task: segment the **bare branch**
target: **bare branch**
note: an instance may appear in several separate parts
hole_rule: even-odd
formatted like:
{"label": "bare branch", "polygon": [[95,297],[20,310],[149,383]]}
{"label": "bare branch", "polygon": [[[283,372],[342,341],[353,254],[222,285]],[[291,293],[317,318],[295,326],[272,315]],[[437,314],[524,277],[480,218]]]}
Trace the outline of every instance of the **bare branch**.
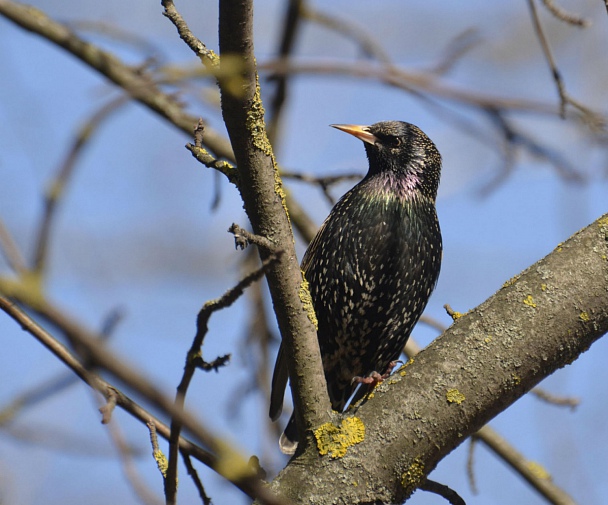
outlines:
{"label": "bare branch", "polygon": [[515,450],[509,442],[508,442],[489,426],[485,425],[474,436],[481,441],[520,475],[550,503],[554,505],[576,505],[575,501],[563,490],[556,485],[550,478],[549,474],[538,464],[526,459],[522,454]]}
{"label": "bare branch", "polygon": [[3,254],[8,264],[14,271],[20,275],[23,275],[27,270],[27,265],[25,260],[11,234],[2,219],[0,219],[0,250]]}
{"label": "bare branch", "polygon": [[360,49],[365,56],[373,58],[387,65],[391,65],[391,60],[389,55],[381,45],[361,27],[345,20],[331,15],[307,4],[303,5],[303,16],[308,20],[316,23],[347,38],[352,40],[359,45]]}
{"label": "bare branch", "polygon": [[187,470],[188,474],[192,479],[201,499],[203,505],[212,505],[212,501],[207,495],[201,480],[197,472],[192,463],[190,455],[182,451],[181,450],[182,457]]}
{"label": "bare branch", "polygon": [[446,500],[452,505],[466,505],[463,499],[453,490],[447,486],[431,480],[427,478],[424,483],[420,485],[419,489],[441,496]]}
{"label": "bare branch", "polygon": [[560,406],[564,406],[568,407],[573,411],[580,403],[580,399],[572,397],[567,397],[559,396],[552,394],[541,388],[537,387],[532,389],[531,393],[541,400],[553,405]]}
{"label": "bare branch", "polygon": [[122,96],[104,105],[97,111],[80,127],[70,148],[65,158],[45,191],[44,206],[44,212],[39,224],[34,252],[34,263],[33,270],[41,275],[44,271],[48,254],[48,249],[53,225],[55,220],[56,212],[64,196],[77,163],[85,148],[91,141],[94,134],[115,111],[127,102],[127,97]]}
{"label": "bare branch", "polygon": [[[283,29],[279,45],[278,56],[283,59],[289,57],[294,49],[296,39],[301,23],[304,6],[306,5],[305,0],[286,0],[287,6],[283,25]],[[289,76],[284,74],[270,77],[275,83],[274,93],[269,102],[270,103],[267,129],[269,141],[276,147],[280,126],[281,114],[287,97]]]}
{"label": "bare branch", "polygon": [[585,28],[591,25],[591,21],[583,18],[575,14],[570,13],[565,10],[554,3],[554,0],[542,0],[547,10],[553,14],[556,18],[569,24],[583,28]]}
{"label": "bare branch", "polygon": [[[47,302],[36,306],[35,310],[65,332],[94,363],[103,368],[146,398],[153,405],[180,422],[199,440],[210,448],[212,452],[205,451],[195,444],[182,437],[179,441],[180,448],[225,477],[252,498],[258,498],[268,505],[285,505],[285,500],[280,500],[260,482],[238,452],[226,442],[213,436],[189,413],[175,408],[172,400],[159,391],[153,384],[135,371],[134,367],[127,364],[96,342],[96,335],[72,320],[51,304]],[[95,374],[86,370],[82,365],[66,348],[35,322],[12,302],[4,297],[0,297],[0,308],[21,325],[23,329],[33,336],[92,388],[98,391],[106,398],[111,394],[116,394],[117,405],[143,423],[152,422],[160,435],[169,441],[170,435],[170,428],[160,421],[121,392]],[[232,465],[228,476],[226,465],[222,466],[222,461],[229,457]]]}
{"label": "bare branch", "polygon": [[[183,412],[184,408],[186,395],[197,366],[198,361],[202,361],[202,347],[204,339],[208,331],[208,322],[212,314],[231,305],[241,296],[246,288],[254,282],[260,279],[269,269],[272,265],[278,261],[282,253],[278,251],[265,258],[261,267],[245,277],[234,287],[229,290],[216,300],[207,301],[200,311],[197,318],[197,331],[187,355],[183,376],[177,388],[174,406],[176,412]],[[177,458],[182,427],[182,420],[174,415],[171,422],[171,430],[168,466],[165,481],[165,490],[166,500],[168,504],[176,502],[176,498],[178,478]]]}
{"label": "bare branch", "polygon": [[219,65],[219,57],[211,50],[206,47],[198,38],[193,35],[186,22],[179,13],[175,7],[173,0],[162,0],[162,5],[165,9],[163,13],[175,26],[180,37],[188,46],[200,59],[204,66],[210,70],[216,69]]}
{"label": "bare branch", "polygon": [[[312,428],[318,426],[329,418],[330,406],[316,333],[314,310],[296,256],[284,192],[270,143],[267,136],[264,121],[264,111],[258,82],[253,49],[253,9],[252,0],[221,0],[220,5],[220,21],[219,26],[220,58],[227,54],[239,56],[243,64],[241,91],[237,96],[220,82],[222,90],[222,113],[233,147],[240,176],[239,189],[255,234],[265,237],[285,251],[277,263],[268,270],[267,278],[288,359],[292,391],[300,417],[297,421],[301,432],[310,435]],[[263,260],[269,254],[260,248],[260,255]]]}
{"label": "bare branch", "polygon": [[[592,118],[597,118],[598,114],[571,97],[566,91],[565,84],[561,74],[556,64],[550,47],[541,24],[536,7],[535,0],[528,0],[529,7],[533,23],[534,29],[536,33],[544,55],[549,66],[559,94],[560,102],[560,117],[566,118],[566,106],[569,104],[579,110],[585,116]],[[605,124],[605,119],[601,121]]]}

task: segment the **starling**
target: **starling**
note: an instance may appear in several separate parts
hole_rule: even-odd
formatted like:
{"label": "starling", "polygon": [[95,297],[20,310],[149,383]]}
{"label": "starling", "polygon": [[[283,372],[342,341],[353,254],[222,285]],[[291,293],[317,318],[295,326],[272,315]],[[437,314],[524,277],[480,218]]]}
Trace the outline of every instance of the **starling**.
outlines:
{"label": "starling", "polygon": [[[441,169],[441,156],[433,142],[417,126],[399,121],[386,121],[367,126],[349,125],[331,125],[364,141],[370,168],[365,178],[344,195],[334,207],[307,249],[301,266],[308,283],[318,321],[318,339],[332,409],[342,412],[358,386],[359,390],[351,402],[363,397],[380,375],[387,373],[399,357],[412,330],[422,313],[437,282],[442,256],[442,241],[435,205]],[[273,374],[270,416],[275,421],[281,412],[288,375],[284,351],[281,345]],[[293,414],[280,441],[281,450],[289,455],[296,450],[298,437]]]}

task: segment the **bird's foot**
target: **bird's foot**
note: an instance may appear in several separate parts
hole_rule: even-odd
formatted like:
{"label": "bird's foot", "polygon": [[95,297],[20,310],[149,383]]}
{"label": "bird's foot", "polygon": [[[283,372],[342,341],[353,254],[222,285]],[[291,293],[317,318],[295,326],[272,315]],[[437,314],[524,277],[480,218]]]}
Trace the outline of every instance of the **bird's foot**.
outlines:
{"label": "bird's foot", "polygon": [[381,374],[376,371],[371,372],[368,376],[364,377],[356,376],[352,378],[352,383],[355,383],[373,385],[374,387],[390,376],[393,368],[401,361],[391,361],[385,370],[384,374]]}
{"label": "bird's foot", "polygon": [[382,382],[385,377],[377,372],[373,370],[367,377],[354,376],[351,382],[354,383],[374,385],[374,386]]}

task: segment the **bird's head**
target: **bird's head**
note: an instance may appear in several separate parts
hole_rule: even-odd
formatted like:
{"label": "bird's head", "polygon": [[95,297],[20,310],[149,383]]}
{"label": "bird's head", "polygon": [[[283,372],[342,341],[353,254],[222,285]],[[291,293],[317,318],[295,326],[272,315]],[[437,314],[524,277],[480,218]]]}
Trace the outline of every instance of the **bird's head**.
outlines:
{"label": "bird's head", "polygon": [[416,126],[409,123],[398,121],[386,121],[367,126],[344,124],[330,125],[358,138],[364,142],[369,162],[369,168],[368,177],[384,173],[393,175],[402,180],[410,189],[419,191],[434,201],[436,197],[439,182],[441,167],[441,156],[435,145],[427,135]]}

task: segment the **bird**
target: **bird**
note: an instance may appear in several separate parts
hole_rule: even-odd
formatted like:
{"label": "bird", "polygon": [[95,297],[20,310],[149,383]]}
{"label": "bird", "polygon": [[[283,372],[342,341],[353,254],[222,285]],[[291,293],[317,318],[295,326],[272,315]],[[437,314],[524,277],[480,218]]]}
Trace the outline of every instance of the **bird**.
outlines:
{"label": "bird", "polygon": [[[306,250],[301,266],[304,277],[307,281],[318,322],[317,335],[328,392],[332,408],[339,412],[360,399],[390,372],[399,358],[414,326],[420,317],[436,285],[440,271],[442,255],[442,238],[436,210],[436,200],[442,164],[441,155],[432,140],[416,125],[400,121],[383,121],[367,126],[348,124],[330,125],[363,141],[369,164],[367,175],[337,202]],[[273,422],[278,419],[282,411],[288,373],[284,346],[280,345],[273,374],[269,414]],[[279,441],[280,450],[287,454],[293,454],[297,448],[298,436],[294,411]]]}

